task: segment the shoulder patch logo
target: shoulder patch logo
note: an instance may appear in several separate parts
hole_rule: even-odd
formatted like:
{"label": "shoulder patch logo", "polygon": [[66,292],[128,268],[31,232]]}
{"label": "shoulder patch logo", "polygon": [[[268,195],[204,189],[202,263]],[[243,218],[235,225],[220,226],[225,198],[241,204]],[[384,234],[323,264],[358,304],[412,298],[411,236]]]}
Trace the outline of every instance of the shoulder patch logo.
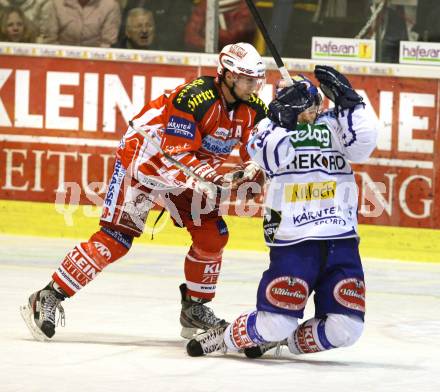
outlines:
{"label": "shoulder patch logo", "polygon": [[187,119],[180,117],[175,116],[171,116],[168,122],[165,133],[171,135],[180,137],[192,140],[194,140],[195,136],[196,127],[195,123]]}

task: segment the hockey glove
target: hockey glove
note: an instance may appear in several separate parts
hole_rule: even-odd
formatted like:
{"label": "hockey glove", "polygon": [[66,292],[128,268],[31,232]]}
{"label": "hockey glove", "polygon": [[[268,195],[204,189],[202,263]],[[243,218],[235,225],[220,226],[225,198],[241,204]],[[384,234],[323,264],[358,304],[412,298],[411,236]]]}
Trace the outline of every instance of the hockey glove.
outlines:
{"label": "hockey glove", "polygon": [[306,84],[297,82],[291,86],[281,89],[277,96],[269,105],[269,111],[268,115],[269,119],[281,127],[292,130],[296,128],[297,120],[299,114],[314,104],[314,100],[311,94],[307,90]]}
{"label": "hockey glove", "polygon": [[248,161],[242,164],[241,164],[233,171],[224,175],[224,178],[231,183],[231,190],[237,190],[239,198],[250,200],[262,193],[263,188],[265,181],[265,176],[264,172],[256,162]]}
{"label": "hockey glove", "polygon": [[223,189],[232,188],[231,179],[224,176],[220,174],[213,168],[209,164],[205,163],[201,163],[193,169],[193,172],[200,177],[204,181],[199,181],[189,176],[186,184],[188,187],[193,189],[197,192],[205,195],[208,200],[215,203],[217,207],[221,199],[220,198]]}
{"label": "hockey glove", "polygon": [[314,72],[315,76],[319,81],[321,90],[329,99],[335,103],[336,110],[343,109],[352,108],[363,102],[363,98],[354,90],[346,77],[330,66],[316,65]]}

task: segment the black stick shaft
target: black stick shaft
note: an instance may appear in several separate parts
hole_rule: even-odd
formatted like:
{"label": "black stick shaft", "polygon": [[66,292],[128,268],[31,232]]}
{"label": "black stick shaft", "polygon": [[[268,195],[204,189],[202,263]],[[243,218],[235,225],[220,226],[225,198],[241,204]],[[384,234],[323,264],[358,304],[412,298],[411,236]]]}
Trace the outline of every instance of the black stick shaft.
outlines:
{"label": "black stick shaft", "polygon": [[253,1],[254,0],[246,0],[247,5],[254,18],[254,19],[262,34],[266,44],[268,47],[284,80],[286,81],[287,85],[292,85],[292,82],[290,76],[287,71],[285,67],[284,63],[280,56],[278,51],[275,46],[270,37],[262,19]]}

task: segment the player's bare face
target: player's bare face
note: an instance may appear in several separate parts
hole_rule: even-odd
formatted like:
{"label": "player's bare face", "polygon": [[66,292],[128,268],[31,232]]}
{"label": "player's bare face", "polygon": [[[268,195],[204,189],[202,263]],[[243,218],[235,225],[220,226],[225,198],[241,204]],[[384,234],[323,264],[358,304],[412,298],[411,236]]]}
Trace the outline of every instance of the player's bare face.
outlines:
{"label": "player's bare face", "polygon": [[264,78],[258,78],[250,77],[243,75],[234,76],[234,89],[235,93],[241,100],[245,101],[249,100],[252,94],[258,94],[261,89],[264,82]]}
{"label": "player's bare face", "polygon": [[315,104],[310,107],[298,115],[298,123],[302,123],[313,124],[315,121],[319,113],[320,109],[320,104],[319,106]]}

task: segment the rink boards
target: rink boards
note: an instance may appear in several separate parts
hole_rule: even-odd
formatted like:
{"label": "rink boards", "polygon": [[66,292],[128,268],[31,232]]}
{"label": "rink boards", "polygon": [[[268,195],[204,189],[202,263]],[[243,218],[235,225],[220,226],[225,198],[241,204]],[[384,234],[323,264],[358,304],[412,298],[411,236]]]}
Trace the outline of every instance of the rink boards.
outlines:
{"label": "rink boards", "polygon": [[[75,203],[101,205],[112,169],[114,152],[130,118],[145,102],[182,83],[203,74],[215,74],[216,55],[117,50],[2,43],[0,47],[0,200],[2,214],[1,233],[24,232],[28,234],[85,237],[90,233],[89,227],[96,227],[99,208],[86,207],[75,212],[74,217],[81,225],[66,226],[64,217],[70,215],[63,206],[57,208],[52,204],[55,200],[71,204],[67,211],[75,211]],[[360,222],[367,225],[361,227],[363,251],[372,257],[436,261],[438,253],[435,249],[437,231],[440,217],[438,162],[434,147],[439,141],[439,89],[438,68],[395,65],[346,63],[336,67],[349,76],[355,87],[373,109],[371,113],[383,124],[376,151],[367,163],[354,166],[360,195]],[[230,231],[237,227],[246,227],[231,236],[231,247],[248,247],[264,249],[261,234],[259,210],[254,218],[229,217]],[[269,68],[268,79],[262,98],[269,103],[279,76],[271,59],[266,59]],[[311,77],[315,61],[286,59],[287,68],[293,73],[301,72]],[[188,240],[185,233],[172,228],[169,235],[180,243]],[[10,218],[18,214],[22,217],[13,224]],[[165,230],[155,239],[168,238]],[[234,155],[228,165],[234,165],[238,158]],[[420,232],[410,228],[426,228]],[[229,213],[238,214],[232,207]]]}
{"label": "rink boards", "polygon": [[[100,214],[100,208],[88,206],[57,206],[51,203],[42,203],[0,200],[0,234],[7,234],[43,237],[87,239],[90,235],[98,229],[98,218]],[[440,231],[431,229],[390,227],[374,225],[360,225],[361,244],[360,242],[361,255],[365,258],[410,261],[439,262],[440,258]],[[228,250],[246,250],[267,252],[267,248],[264,243],[262,233],[262,218],[227,216],[226,219],[230,234],[230,238],[227,246]],[[154,230],[154,240],[151,239],[152,227],[159,211],[152,211],[148,218],[144,236],[134,241],[146,244],[170,246],[170,244],[178,246],[189,246],[191,242],[188,234],[185,229],[176,228],[167,214],[159,221]]]}

